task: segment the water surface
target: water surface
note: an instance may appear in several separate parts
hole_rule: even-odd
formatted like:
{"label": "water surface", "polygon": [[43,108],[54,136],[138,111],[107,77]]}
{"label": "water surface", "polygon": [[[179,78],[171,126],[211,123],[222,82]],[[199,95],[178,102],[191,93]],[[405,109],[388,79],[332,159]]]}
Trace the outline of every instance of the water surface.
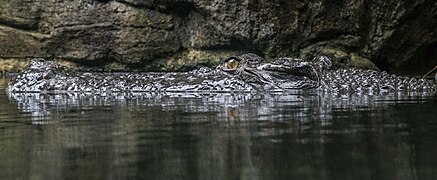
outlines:
{"label": "water surface", "polygon": [[190,94],[182,93],[164,94],[149,93],[139,94],[53,94],[49,95],[29,94],[9,94],[4,91],[8,79],[0,79],[0,179],[385,179],[435,179],[437,175],[437,97],[423,94],[339,95],[322,95],[307,93],[247,94]]}

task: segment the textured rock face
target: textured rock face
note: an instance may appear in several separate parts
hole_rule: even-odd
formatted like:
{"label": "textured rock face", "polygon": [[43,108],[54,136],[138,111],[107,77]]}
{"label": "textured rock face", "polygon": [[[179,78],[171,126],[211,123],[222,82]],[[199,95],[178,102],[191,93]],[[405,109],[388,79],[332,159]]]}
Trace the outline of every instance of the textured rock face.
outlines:
{"label": "textured rock face", "polygon": [[111,69],[141,68],[149,70],[173,70],[197,64],[215,64],[223,57],[244,52],[254,52],[270,57],[292,56],[309,57],[316,53],[330,54],[344,61],[362,60],[359,64],[369,58],[381,69],[391,72],[415,73],[422,74],[437,64],[437,4],[432,0],[402,1],[366,1],[362,0],[344,1],[329,1],[325,0],[307,1],[267,0],[263,1],[255,0],[121,0],[2,0],[0,4],[0,58],[16,58],[39,57],[71,60],[91,64],[105,64]]}

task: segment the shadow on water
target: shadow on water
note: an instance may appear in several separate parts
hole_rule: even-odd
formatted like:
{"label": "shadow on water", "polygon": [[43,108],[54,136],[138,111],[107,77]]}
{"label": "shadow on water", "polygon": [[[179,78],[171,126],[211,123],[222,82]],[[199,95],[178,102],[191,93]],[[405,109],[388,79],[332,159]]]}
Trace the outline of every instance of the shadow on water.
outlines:
{"label": "shadow on water", "polygon": [[5,94],[6,80],[0,78],[0,179],[7,179],[145,179],[431,179],[437,176],[437,124],[436,97],[419,94],[347,95],[325,95],[294,93],[268,94],[190,94],[184,93],[102,94],[98,95],[86,94]]}

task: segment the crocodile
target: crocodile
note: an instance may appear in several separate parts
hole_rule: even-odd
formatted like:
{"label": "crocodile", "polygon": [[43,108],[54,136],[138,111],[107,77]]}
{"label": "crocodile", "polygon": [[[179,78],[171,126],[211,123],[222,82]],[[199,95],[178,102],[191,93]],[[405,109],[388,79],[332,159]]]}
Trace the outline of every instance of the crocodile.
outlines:
{"label": "crocodile", "polygon": [[436,87],[435,83],[428,80],[394,75],[378,71],[353,68],[333,68],[333,59],[323,55],[317,56],[309,60],[289,57],[266,59],[252,53],[242,55],[229,57],[225,59],[215,68],[202,67],[202,68],[186,72],[170,72],[166,73],[150,72],[107,73],[87,72],[81,72],[61,65],[54,61],[49,61],[39,58],[32,59],[27,69],[12,79],[7,88],[9,92],[21,93],[25,92],[46,93],[79,92],[88,93],[111,92],[239,92],[248,92],[265,91],[280,92],[290,90],[311,90],[327,92],[363,92],[367,93],[380,92],[402,92],[406,91],[425,92],[435,92]]}

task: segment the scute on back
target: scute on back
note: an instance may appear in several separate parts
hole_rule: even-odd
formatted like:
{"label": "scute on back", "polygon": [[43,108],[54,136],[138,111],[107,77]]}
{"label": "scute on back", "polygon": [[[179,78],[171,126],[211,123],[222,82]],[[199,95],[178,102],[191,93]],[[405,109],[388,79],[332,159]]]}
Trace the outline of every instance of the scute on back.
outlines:
{"label": "scute on back", "polygon": [[178,92],[195,92],[199,91],[218,92],[245,92],[268,91],[307,90],[312,90],[326,92],[355,92],[364,93],[385,92],[420,91],[435,92],[436,84],[428,80],[404,77],[376,71],[353,68],[343,69],[332,69],[332,59],[326,56],[317,56],[310,61],[286,57],[267,60],[255,54],[250,53],[227,58],[214,69],[208,68],[201,68],[193,71],[177,73],[173,72],[167,73],[102,73],[78,72],[52,61],[46,61],[42,59],[33,59],[27,69],[10,81],[7,91],[14,92],[36,92],[40,93],[55,92],[86,92],[90,93],[103,92],[157,92],[161,91]]}

